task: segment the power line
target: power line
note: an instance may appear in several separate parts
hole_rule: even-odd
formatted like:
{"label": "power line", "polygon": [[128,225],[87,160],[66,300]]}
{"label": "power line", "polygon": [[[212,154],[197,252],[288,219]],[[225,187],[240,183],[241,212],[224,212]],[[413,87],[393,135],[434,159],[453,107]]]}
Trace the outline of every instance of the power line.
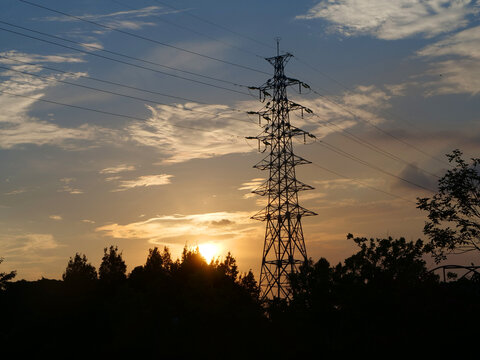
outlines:
{"label": "power line", "polygon": [[402,200],[416,205],[416,203],[415,202],[400,196],[381,189],[369,185],[356,179],[351,178],[345,175],[341,174],[337,172],[320,165],[314,162],[312,162],[313,165],[325,171],[340,177],[350,180],[370,189],[377,191],[382,193]]}
{"label": "power line", "polygon": [[[321,71],[308,63],[304,60],[300,59],[297,57],[294,58],[300,63],[304,65],[332,81],[344,89],[351,92],[354,92],[354,90],[348,86],[337,80],[331,76],[326,73]],[[405,119],[399,119],[402,121],[413,127],[419,128],[415,124]],[[389,112],[384,110],[385,112],[391,116],[393,115]]]}
{"label": "power line", "polygon": [[[0,55],[0,58],[11,60],[16,62],[28,65],[39,67],[46,70],[49,70],[64,74],[72,75],[77,77],[86,79],[117,86],[138,91],[166,97],[174,99],[179,100],[194,102],[205,105],[211,105],[201,101],[178,96],[171,95],[159,92],[153,90],[149,90],[115,82],[90,76],[80,75],[77,73],[66,71],[51,67],[34,63],[27,62],[4,55]],[[230,107],[227,109],[234,111],[240,112],[244,112],[244,111],[236,109]]]}
{"label": "power line", "polygon": [[90,20],[85,19],[81,17],[76,16],[57,10],[37,4],[24,0],[18,0],[18,1],[40,8],[72,18],[81,21],[103,28],[123,34],[136,38],[154,43],[163,46],[205,58],[237,67],[252,71],[269,75],[267,72],[225,60],[216,58],[208,55],[203,54],[183,48],[169,44],[153,39],[126,31]]}
{"label": "power line", "polygon": [[[254,56],[263,59],[264,57],[253,52],[217,38],[211,36],[193,29],[171,21],[165,19],[164,17],[153,14],[150,16],[153,16],[162,22],[166,23],[172,26],[189,31],[200,36],[202,36],[209,39],[228,46],[234,48],[238,50]],[[109,0],[116,4],[127,8],[131,10],[139,10],[116,0]]]}
{"label": "power line", "polygon": [[[98,51],[118,56],[152,65],[155,65],[167,69],[184,73],[215,81],[221,82],[235,86],[244,88],[248,88],[248,86],[227,80],[211,76],[201,74],[191,71],[180,69],[175,67],[169,66],[156,62],[128,55],[122,53],[109,50],[69,39],[55,35],[50,34],[40,31],[7,22],[1,20],[0,22],[9,26],[32,32],[38,34],[71,43]],[[168,73],[163,73],[172,76],[183,78],[179,76]],[[188,78],[184,79],[192,80]]]}
{"label": "power line", "polygon": [[396,178],[409,184],[430,192],[435,192],[434,190],[423,186],[404,178],[389,172],[360,158],[345,151],[340,149],[337,147],[326,142],[322,140],[320,140],[316,143],[332,151],[351,160],[376,170],[392,177]]}
{"label": "power line", "polygon": [[[40,68],[49,70],[64,74],[68,74],[77,77],[95,81],[107,84],[121,87],[147,93],[184,101],[193,102],[204,105],[212,105],[212,104],[203,102],[198,100],[167,94],[152,90],[145,89],[124,84],[94,77],[84,75],[80,75],[77,73],[62,70],[55,68],[34,63],[27,62],[4,55],[0,55],[0,58],[11,60],[16,62],[28,65],[35,66]],[[225,108],[233,112],[245,113],[245,111],[228,106]]]}
{"label": "power line", "polygon": [[353,91],[352,89],[338,81],[326,73],[319,70],[311,65],[305,61],[295,56],[294,59],[298,62],[317,72],[343,88],[349,91]]}
{"label": "power line", "polygon": [[[127,98],[134,100],[145,102],[153,103],[158,105],[162,105],[169,106],[169,104],[164,103],[152,100],[115,92],[111,91],[88,86],[74,83],[67,81],[53,78],[37,74],[33,74],[25,71],[17,70],[2,66],[0,68],[19,73],[34,77],[41,78],[45,79],[49,81],[53,81],[70,85],[96,91]],[[217,116],[222,115],[222,113],[215,114],[213,113],[199,110],[189,109],[189,111],[205,114]],[[251,121],[230,117],[231,120],[241,121],[243,122],[252,123]]]}
{"label": "power line", "polygon": [[[102,114],[134,120],[143,121],[148,121],[148,119],[129,115],[122,114],[101,110],[75,105],[63,103],[51,100],[38,98],[30,96],[19,94],[11,93],[0,89],[0,94],[4,94],[12,96],[25,98],[43,102],[72,108],[93,112]],[[180,128],[185,129],[196,131],[205,132],[211,133],[213,131],[193,127],[175,124],[169,124],[172,126]],[[240,136],[226,133],[229,135],[236,138],[243,138]]]}
{"label": "power line", "polygon": [[421,153],[426,156],[444,164],[452,165],[428,153],[414,145],[383,129],[379,127],[373,123],[369,120],[358,115],[341,104],[335,101],[330,99],[324,95],[311,88],[312,92],[321,97],[329,102],[334,104],[353,116],[358,119],[368,124],[373,127],[377,130],[399,142]]}
{"label": "power line", "polygon": [[[369,121],[365,119],[362,120],[367,122],[378,130],[384,133],[407,146],[411,147],[422,154],[435,160],[443,164],[450,166],[452,165],[437,157],[432,155],[417,147],[401,139],[373,124]],[[336,79],[314,67],[307,62],[297,57],[294,57],[298,62],[317,72],[335,83],[346,90],[351,92],[355,91],[349,87]],[[343,106],[311,88],[312,92],[331,102],[340,107],[341,107],[355,117],[362,119],[362,118],[347,109]],[[402,121],[413,127],[419,127],[405,119],[399,119]],[[393,117],[395,117],[391,112],[385,111],[388,114]]]}
{"label": "power line", "polygon": [[[251,96],[251,94],[232,89],[227,88],[222,86],[216,85],[193,79],[165,72],[155,69],[121,60],[113,58],[99,54],[76,48],[33,36],[21,33],[11,30],[0,27],[0,30],[12,33],[21,36],[41,41],[47,43],[79,52],[104,59],[117,62],[126,65],[131,66],[142,69],[169,76],[204,85],[240,94],[248,96]],[[42,33],[34,30],[29,29],[14,25],[8,25],[12,26],[22,28],[35,33],[40,33],[40,34],[57,38],[59,37]],[[121,56],[128,57],[128,56],[117,53],[117,55]],[[65,41],[74,42],[70,40],[59,38]],[[110,52],[110,51],[101,50],[101,51]],[[1,24],[6,22],[0,21]],[[82,46],[87,46],[85,45],[79,44]]]}
{"label": "power line", "polygon": [[[182,12],[191,17],[218,28],[224,30],[240,37],[242,37],[263,46],[269,49],[273,49],[274,47],[259,40],[245,35],[237,32],[226,27],[189,12],[185,11]],[[157,0],[152,0],[157,3],[161,4],[175,10],[180,11],[182,11],[180,9],[161,1]]]}
{"label": "power line", "polygon": [[[313,114],[318,118],[327,123],[318,122],[316,120],[315,124],[319,124],[323,126],[335,127],[341,131],[340,135],[345,137],[384,156],[396,161],[407,165],[411,165],[411,163],[396,155],[358,136],[347,130],[328,120],[321,119],[319,115]],[[440,178],[439,176],[422,168],[417,166],[419,170],[427,174],[436,178]]]}

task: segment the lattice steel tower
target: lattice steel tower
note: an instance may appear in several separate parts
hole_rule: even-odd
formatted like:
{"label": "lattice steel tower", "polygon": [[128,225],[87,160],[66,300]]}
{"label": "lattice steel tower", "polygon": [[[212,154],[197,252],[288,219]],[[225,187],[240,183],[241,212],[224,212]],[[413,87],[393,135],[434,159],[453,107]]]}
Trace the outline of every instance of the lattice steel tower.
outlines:
{"label": "lattice steel tower", "polygon": [[288,280],[288,274],[298,271],[300,265],[307,261],[307,255],[301,221],[301,217],[317,214],[300,206],[298,200],[298,192],[314,188],[301,182],[296,179],[295,166],[303,164],[309,164],[310,162],[294,154],[293,149],[292,138],[296,136],[311,137],[315,137],[305,131],[290,125],[289,113],[293,110],[305,111],[311,113],[310,109],[288,100],[287,95],[287,87],[293,85],[308,88],[306,84],[296,79],[285,77],[284,67],[292,55],[288,53],[280,56],[277,43],[277,56],[265,59],[274,67],[274,76],[261,86],[250,88],[259,90],[260,98],[263,102],[267,101],[264,107],[258,112],[248,112],[259,116],[259,125],[264,128],[260,135],[246,139],[257,139],[260,151],[260,144],[264,145],[264,151],[269,150],[267,156],[253,167],[262,170],[268,170],[269,176],[265,183],[252,192],[269,198],[266,207],[251,218],[266,222],[266,228],[260,278],[260,299],[267,299],[279,298],[290,299],[292,295]]}

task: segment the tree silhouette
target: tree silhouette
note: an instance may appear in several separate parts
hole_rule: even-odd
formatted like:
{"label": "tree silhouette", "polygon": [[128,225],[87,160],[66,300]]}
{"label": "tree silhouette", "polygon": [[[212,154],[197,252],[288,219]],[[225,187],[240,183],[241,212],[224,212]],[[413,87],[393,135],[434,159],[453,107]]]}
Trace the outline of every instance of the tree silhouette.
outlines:
{"label": "tree silhouette", "polygon": [[433,256],[437,263],[445,259],[447,254],[455,251],[466,252],[474,250],[480,251],[480,158],[472,158],[470,164],[463,160],[461,151],[457,149],[447,155],[449,162],[453,164],[454,168],[448,171],[438,182],[438,192],[431,198],[417,198],[417,207],[428,212],[428,220],[424,227],[424,234],[428,236],[430,240],[427,249]]}
{"label": "tree silhouette", "polygon": [[250,269],[249,272],[244,274],[240,274],[238,281],[239,285],[248,292],[248,294],[254,299],[258,299],[260,290],[256,281],[253,273]]}
{"label": "tree silhouette", "polygon": [[171,257],[168,247],[164,247],[163,253],[159,251],[158,247],[154,247],[153,249],[149,249],[149,253],[145,264],[144,269],[146,273],[155,274],[165,273],[169,271],[173,263]]}
{"label": "tree silhouette", "polygon": [[[12,280],[16,275],[16,271],[12,271],[8,273],[3,272],[1,273],[0,274],[0,290],[4,290],[6,285],[8,281]],[[2,258],[0,258],[0,264],[5,260]]]}
{"label": "tree silhouette", "polygon": [[118,247],[112,245],[110,248],[104,248],[104,255],[99,270],[99,279],[106,283],[115,284],[120,282],[126,279],[126,265],[122,257],[122,253],[118,253]]}
{"label": "tree silhouette", "polygon": [[236,260],[232,255],[229,251],[225,259],[222,263],[218,264],[218,267],[225,275],[233,280],[236,280],[238,275],[238,267],[236,264]]}
{"label": "tree silhouette", "polygon": [[97,279],[97,273],[95,267],[87,261],[86,255],[81,256],[79,253],[76,253],[74,257],[71,257],[68,263],[65,271],[62,276],[63,280],[67,283],[86,283],[94,281]]}
{"label": "tree silhouette", "polygon": [[196,273],[200,271],[205,271],[208,265],[205,259],[201,254],[198,247],[194,248],[195,249],[190,249],[185,246],[182,253],[181,261],[177,261],[174,265],[174,271],[177,267],[179,271]]}
{"label": "tree silhouette", "polygon": [[423,241],[419,239],[414,242],[407,242],[404,238],[394,239],[390,237],[386,239],[369,239],[362,237],[355,237],[351,234],[347,234],[347,239],[351,239],[359,246],[360,250],[355,254],[345,260],[343,265],[336,266],[336,273],[344,277],[348,277],[363,283],[393,281],[409,283],[433,279],[431,274],[426,267],[426,263],[422,258],[425,251]]}
{"label": "tree silhouette", "polygon": [[[288,357],[318,356],[319,352],[346,356],[353,349],[358,354],[390,354],[392,350],[401,347],[413,353],[418,348],[429,350],[438,343],[438,329],[455,329],[448,333],[448,341],[474,343],[478,334],[463,329],[475,328],[480,318],[480,293],[477,281],[462,279],[442,283],[428,271],[422,258],[424,246],[421,241],[409,242],[402,238],[370,239],[348,235],[348,241],[355,241],[358,251],[337,265],[332,267],[324,257],[315,262],[310,259],[290,278],[293,294],[291,301],[279,299],[263,305],[258,299],[258,287],[252,272],[238,274],[235,258],[230,254],[223,259],[207,263],[197,249],[185,248],[181,258],[173,262],[168,250],[150,249],[144,265],[136,267],[121,285],[107,283],[125,278],[125,264],[116,246],[104,249],[100,281],[92,282],[101,286],[65,286],[70,274],[91,269],[85,256],[78,253],[70,259],[63,281],[43,279],[36,281],[18,281],[10,283],[0,294],[0,309],[8,309],[2,313],[0,332],[2,353],[17,355],[23,350],[39,354],[64,354],[75,348],[109,357],[128,353],[167,358],[212,357],[212,350],[224,357],[245,358],[254,354]],[[289,340],[276,346],[278,339],[285,339]],[[238,339],[244,340],[241,347]]]}

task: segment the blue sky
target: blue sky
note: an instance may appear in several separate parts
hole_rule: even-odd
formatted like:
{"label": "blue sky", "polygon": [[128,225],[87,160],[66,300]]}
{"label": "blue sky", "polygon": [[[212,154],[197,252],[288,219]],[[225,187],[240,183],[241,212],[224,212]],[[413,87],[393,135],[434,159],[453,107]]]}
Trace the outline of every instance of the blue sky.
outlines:
{"label": "blue sky", "polygon": [[302,195],[300,204],[320,214],[303,220],[308,255],[317,260],[322,255],[334,264],[354,252],[346,233],[370,237],[391,236],[413,239],[421,237],[425,214],[415,209],[415,197],[428,196],[447,167],[445,154],[458,147],[469,157],[479,155],[480,30],[478,1],[405,0],[257,1],[200,1],[112,0],[71,2],[3,0],[0,6],[0,175],[0,255],[6,259],[1,268],[18,270],[19,278],[60,277],[70,256],[82,251],[98,267],[103,248],[115,243],[123,250],[129,269],[144,263],[149,247],[168,245],[176,256],[185,245],[215,244],[220,256],[231,250],[243,271],[259,271],[264,224],[248,218],[262,207],[262,199],[250,193],[267,175],[251,167],[262,158],[254,143],[244,140],[261,132],[254,116],[245,114],[263,107],[256,94],[246,87],[262,85],[272,74],[272,68],[263,58],[275,55],[275,37],[281,37],[280,48],[294,55],[286,67],[287,74],[308,83],[312,90],[301,93],[289,88],[289,98],[314,110],[311,116],[290,115],[292,123],[317,135],[317,143],[295,143],[296,152],[315,163],[297,169],[298,179],[317,188]]}

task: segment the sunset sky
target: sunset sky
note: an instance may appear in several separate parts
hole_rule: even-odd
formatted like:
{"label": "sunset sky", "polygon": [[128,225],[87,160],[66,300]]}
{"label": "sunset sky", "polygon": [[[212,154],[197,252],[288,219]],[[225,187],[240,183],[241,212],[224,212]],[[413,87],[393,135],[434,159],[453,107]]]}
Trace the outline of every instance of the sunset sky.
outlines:
{"label": "sunset sky", "polygon": [[[342,260],[356,250],[346,235],[373,237],[404,237],[411,240],[421,237],[426,214],[416,209],[416,197],[431,196],[439,177],[448,169],[445,154],[459,147],[467,158],[480,156],[480,6],[477,1],[409,0],[250,1],[190,0],[94,0],[72,1],[50,0],[1,0],[0,9],[0,257],[4,258],[0,271],[17,270],[19,279],[60,278],[70,256],[83,252],[98,269],[105,246],[118,245],[130,270],[144,263],[150,247],[168,245],[176,258],[184,246],[201,246],[222,256],[231,250],[241,271],[253,270],[258,280],[265,223],[249,219],[264,205],[264,199],[250,193],[269,175],[251,167],[265,155],[258,152],[257,143],[244,137],[259,135],[258,118],[245,112],[259,110],[263,105],[250,86],[261,86],[274,72],[265,58],[276,55],[275,37],[281,37],[280,50],[294,55],[286,67],[286,75],[309,83],[311,90],[288,89],[289,98],[313,110],[313,115],[290,114],[291,123],[316,135],[318,141],[295,142],[295,152],[314,163],[297,168],[298,179],[316,188],[300,195],[301,204],[319,215],[302,219],[308,255],[314,259],[325,256],[332,264]],[[450,258],[449,263],[479,262],[478,258]]]}

